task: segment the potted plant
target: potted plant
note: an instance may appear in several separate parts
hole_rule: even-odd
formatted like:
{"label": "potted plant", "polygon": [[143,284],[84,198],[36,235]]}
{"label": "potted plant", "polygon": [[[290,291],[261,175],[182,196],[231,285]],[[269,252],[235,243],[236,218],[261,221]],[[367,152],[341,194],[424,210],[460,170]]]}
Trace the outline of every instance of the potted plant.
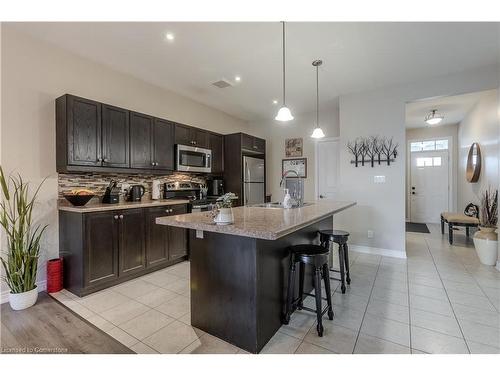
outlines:
{"label": "potted plant", "polygon": [[234,222],[234,218],[232,210],[232,202],[237,196],[233,193],[229,192],[218,198],[216,202],[216,206],[214,214],[214,223],[221,225],[225,225],[230,224]]}
{"label": "potted plant", "polygon": [[497,227],[498,217],[498,190],[492,191],[489,189],[482,193],[480,209],[480,223],[479,230],[475,233],[473,238],[476,251],[481,262],[486,265],[495,265],[498,257],[498,236],[495,231]]}
{"label": "potted plant", "polygon": [[32,214],[37,195],[43,183],[39,185],[31,197],[29,191],[29,183],[24,182],[20,175],[5,177],[3,170],[0,165],[0,182],[2,193],[2,199],[0,205],[0,223],[6,235],[7,250],[4,252],[6,257],[0,257],[5,272],[2,278],[10,288],[9,303],[13,310],[20,310],[30,307],[36,303],[38,293],[36,282],[40,245],[41,238],[47,226],[34,225],[32,221]]}

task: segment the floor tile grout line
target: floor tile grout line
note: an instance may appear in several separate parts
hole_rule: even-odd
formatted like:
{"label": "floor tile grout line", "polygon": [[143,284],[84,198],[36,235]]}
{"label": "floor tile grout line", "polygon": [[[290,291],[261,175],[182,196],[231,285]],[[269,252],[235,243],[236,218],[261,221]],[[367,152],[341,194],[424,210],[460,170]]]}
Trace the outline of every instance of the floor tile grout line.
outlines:
{"label": "floor tile grout line", "polygon": [[[447,291],[445,287],[445,292],[452,311],[461,333],[468,352],[471,353],[470,349],[464,334],[463,331],[462,327],[457,317]],[[444,288],[444,284],[442,280],[441,275],[439,271],[436,266],[436,268],[438,273],[438,275],[443,286]],[[428,244],[427,239],[425,239],[426,244],[430,252],[429,242]],[[434,263],[435,264],[434,256],[431,251],[431,256]]]}
{"label": "floor tile grout line", "polygon": [[360,327],[359,327],[355,342],[351,354],[354,354],[356,347],[361,331],[367,312],[368,308],[371,298],[375,284],[375,280],[379,270],[382,257],[381,257],[379,262],[377,266],[377,270],[375,273],[375,278],[373,281],[372,287],[368,299],[363,316]]}
{"label": "floor tile grout line", "polygon": [[474,275],[467,270],[467,271],[471,276],[474,280],[477,285],[484,295],[491,305],[493,306],[497,313],[500,313],[500,311],[497,307],[492,301],[488,295],[488,294],[485,293],[482,287]]}

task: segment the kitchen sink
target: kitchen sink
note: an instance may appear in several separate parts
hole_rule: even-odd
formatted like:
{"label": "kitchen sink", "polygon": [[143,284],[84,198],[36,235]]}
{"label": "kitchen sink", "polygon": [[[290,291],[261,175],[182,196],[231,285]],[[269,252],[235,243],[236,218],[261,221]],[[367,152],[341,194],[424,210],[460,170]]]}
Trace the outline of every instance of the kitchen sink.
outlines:
{"label": "kitchen sink", "polygon": [[[271,209],[283,209],[283,206],[281,202],[273,202],[271,203],[264,203],[251,205],[250,207],[270,208]],[[303,206],[297,206],[295,205],[291,207],[293,208],[298,208],[311,205],[314,203],[310,203],[306,202],[301,205]]]}

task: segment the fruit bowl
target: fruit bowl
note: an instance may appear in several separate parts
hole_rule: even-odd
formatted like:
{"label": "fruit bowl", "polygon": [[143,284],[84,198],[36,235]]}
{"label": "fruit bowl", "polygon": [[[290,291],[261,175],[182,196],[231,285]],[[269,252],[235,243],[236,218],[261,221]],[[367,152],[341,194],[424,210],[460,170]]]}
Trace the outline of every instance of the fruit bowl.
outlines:
{"label": "fruit bowl", "polygon": [[69,201],[72,205],[77,206],[83,206],[89,202],[89,201],[96,195],[89,191],[84,190],[82,191],[72,191],[74,192],[64,194],[64,198]]}

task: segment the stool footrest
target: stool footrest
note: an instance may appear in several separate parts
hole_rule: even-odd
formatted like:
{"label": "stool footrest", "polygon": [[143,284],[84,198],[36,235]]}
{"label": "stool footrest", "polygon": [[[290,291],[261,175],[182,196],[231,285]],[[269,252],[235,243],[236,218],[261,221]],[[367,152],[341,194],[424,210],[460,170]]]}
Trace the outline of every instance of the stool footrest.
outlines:
{"label": "stool footrest", "polygon": [[[305,310],[311,312],[316,313],[316,311],[317,310],[306,307],[302,307],[302,310]],[[321,316],[323,316],[328,310],[328,306],[326,306],[321,312]]]}

